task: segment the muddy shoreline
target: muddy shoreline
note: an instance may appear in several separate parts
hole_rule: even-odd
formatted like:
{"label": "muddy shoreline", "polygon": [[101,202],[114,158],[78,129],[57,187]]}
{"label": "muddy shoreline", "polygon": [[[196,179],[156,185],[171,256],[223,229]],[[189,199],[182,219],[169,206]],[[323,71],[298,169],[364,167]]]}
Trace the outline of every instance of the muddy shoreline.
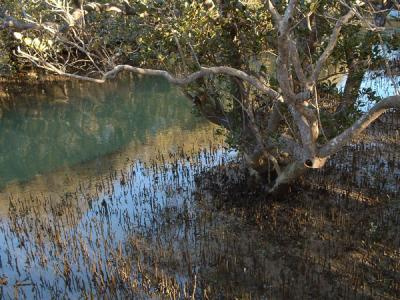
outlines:
{"label": "muddy shoreline", "polygon": [[242,249],[240,253],[228,259],[231,263],[240,257],[244,269],[252,270],[246,275],[242,274],[247,280],[251,277],[249,285],[253,288],[254,299],[262,299],[266,296],[271,299],[396,299],[400,293],[400,159],[400,139],[398,134],[399,124],[399,114],[394,112],[385,115],[365,133],[333,158],[326,168],[309,174],[307,178],[295,184],[291,190],[272,198],[263,192],[262,187],[250,185],[247,177],[238,164],[218,167],[197,179],[202,191],[197,198],[211,213],[230,216],[232,231],[225,231],[230,244]]}

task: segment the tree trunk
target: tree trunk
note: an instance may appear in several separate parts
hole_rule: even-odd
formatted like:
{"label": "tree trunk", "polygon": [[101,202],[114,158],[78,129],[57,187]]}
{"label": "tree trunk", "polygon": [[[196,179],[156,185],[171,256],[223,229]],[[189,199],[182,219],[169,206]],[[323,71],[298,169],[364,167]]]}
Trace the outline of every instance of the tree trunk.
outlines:
{"label": "tree trunk", "polygon": [[307,172],[308,168],[304,165],[304,162],[296,161],[294,161],[285,167],[282,172],[276,179],[274,184],[270,190],[267,192],[274,194],[279,193],[289,185],[298,179]]}
{"label": "tree trunk", "polygon": [[352,62],[349,68],[349,71],[345,86],[344,88],[342,100],[336,111],[338,113],[344,113],[350,109],[354,109],[359,93],[365,72],[365,68],[359,68],[357,62]]}

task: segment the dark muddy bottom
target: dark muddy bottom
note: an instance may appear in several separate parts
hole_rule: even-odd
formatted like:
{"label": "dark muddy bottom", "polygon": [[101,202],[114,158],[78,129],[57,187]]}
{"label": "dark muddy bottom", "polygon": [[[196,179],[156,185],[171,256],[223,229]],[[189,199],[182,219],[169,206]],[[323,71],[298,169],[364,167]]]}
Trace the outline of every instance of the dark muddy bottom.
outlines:
{"label": "dark muddy bottom", "polygon": [[[400,292],[399,280],[400,272],[400,217],[400,203],[398,198],[391,198],[386,195],[377,195],[373,202],[368,203],[360,198],[354,199],[352,190],[346,189],[340,192],[334,189],[317,188],[305,183],[290,193],[272,199],[267,196],[262,196],[252,189],[246,197],[247,184],[246,180],[232,188],[224,184],[224,193],[217,192],[214,173],[210,190],[205,188],[199,198],[212,218],[217,220],[230,219],[226,222],[216,222],[215,239],[222,236],[225,241],[224,254],[222,262],[225,275],[229,280],[223,284],[232,285],[227,290],[229,296],[247,299],[397,299]],[[230,294],[234,291],[239,292],[239,286],[247,286],[240,294]],[[213,289],[218,290],[217,284]]]}
{"label": "dark muddy bottom", "polygon": [[[334,157],[325,169],[312,172],[307,179],[297,183],[289,190],[272,198],[264,192],[262,186],[253,183],[237,163],[215,168],[200,177],[198,199],[206,207],[206,211],[217,220],[228,218],[228,222],[221,221],[220,231],[215,238],[223,236],[226,243],[222,268],[228,281],[223,283],[231,286],[227,289],[229,297],[250,299],[398,299],[400,291],[400,156],[399,119],[397,113],[387,115],[356,141]],[[247,290],[238,288],[245,282]]]}

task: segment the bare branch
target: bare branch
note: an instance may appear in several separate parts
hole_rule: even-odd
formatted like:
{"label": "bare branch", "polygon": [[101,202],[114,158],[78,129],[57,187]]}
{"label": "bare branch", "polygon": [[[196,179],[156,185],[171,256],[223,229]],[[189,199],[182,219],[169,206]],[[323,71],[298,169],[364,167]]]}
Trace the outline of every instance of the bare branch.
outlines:
{"label": "bare branch", "polygon": [[99,83],[104,83],[106,80],[114,78],[121,72],[126,71],[141,75],[158,76],[163,77],[171,83],[176,85],[183,86],[187,85],[201,78],[213,75],[224,75],[236,77],[248,83],[275,100],[283,101],[282,97],[278,92],[262,83],[262,82],[255,77],[248,74],[240,70],[228,66],[206,67],[201,67],[201,70],[179,78],[164,70],[150,69],[141,68],[128,65],[117,65],[111,70],[105,73],[101,79],[78,75],[76,74],[71,74],[57,68],[53,65],[29,54],[21,50],[18,53],[19,56],[30,60],[40,67],[49,70],[58,74],[64,76],[76,79]]}
{"label": "bare branch", "polygon": [[293,17],[296,5],[297,5],[297,0],[290,0],[290,1],[285,11],[285,13],[279,25],[279,30],[281,35],[286,35],[288,34],[290,22]]}
{"label": "bare branch", "polygon": [[278,92],[271,88],[267,86],[255,77],[248,74],[240,70],[231,67],[223,66],[216,67],[211,67],[207,68],[202,66],[201,71],[192,74],[197,73],[199,77],[203,77],[212,74],[218,75],[218,74],[231,76],[236,77],[250,84],[262,92],[266,94],[274,100],[283,101],[282,96]]}
{"label": "bare branch", "polygon": [[272,0],[268,0],[267,3],[268,8],[273,17],[275,22],[276,22],[278,25],[282,17],[277,11],[274,5],[271,1]]}
{"label": "bare branch", "polygon": [[[309,111],[299,105],[296,106],[292,105],[289,107],[292,116],[299,130],[301,141],[306,152],[306,156],[310,157],[314,157],[316,152],[316,148],[315,141],[318,136],[318,132],[315,132],[316,128],[318,130],[318,124],[315,116]],[[314,127],[317,126],[317,128]]]}
{"label": "bare branch", "polygon": [[341,0],[340,2],[342,5],[350,10],[352,10],[359,21],[365,25],[365,28],[371,31],[381,31],[384,29],[375,25],[374,22],[369,21],[368,18],[366,18],[359,12],[355,6],[352,6],[345,2],[346,1]]}
{"label": "bare branch", "polygon": [[308,87],[308,81],[309,81],[306,76],[302,67],[297,47],[296,43],[293,41],[289,41],[289,45],[290,57],[294,67],[298,80],[302,83],[304,87]]}
{"label": "bare branch", "polygon": [[400,96],[391,96],[382,100],[375,105],[369,112],[364,115],[352,125],[352,126],[336,137],[332,139],[320,149],[319,154],[320,157],[327,157],[337,152],[343,146],[350,141],[353,137],[357,135],[363,131],[374,121],[379,117],[387,110],[391,108],[400,108]]}
{"label": "bare branch", "polygon": [[313,82],[317,81],[322,69],[330,55],[331,55],[337,43],[339,36],[339,35],[344,24],[348,23],[350,20],[354,15],[354,11],[350,10],[347,14],[341,17],[337,22],[334,28],[330,37],[329,42],[327,46],[324,51],[319,58],[314,69],[314,71],[312,77]]}
{"label": "bare branch", "polygon": [[295,94],[293,88],[293,81],[290,72],[290,61],[289,57],[291,44],[290,35],[290,26],[291,20],[293,16],[297,2],[297,0],[290,0],[284,15],[277,26],[278,28],[278,47],[277,70],[277,79],[279,83],[282,93],[287,101],[294,103],[295,101]]}
{"label": "bare branch", "polygon": [[278,106],[282,104],[278,102],[275,102],[272,107],[268,120],[266,133],[269,135],[276,132],[278,130],[282,117]]}
{"label": "bare branch", "polygon": [[277,191],[280,187],[286,184],[290,183],[295,179],[299,177],[307,171],[307,169],[303,163],[298,161],[294,161],[285,167],[281,173],[277,178],[272,188],[267,192],[272,193],[273,193]]}

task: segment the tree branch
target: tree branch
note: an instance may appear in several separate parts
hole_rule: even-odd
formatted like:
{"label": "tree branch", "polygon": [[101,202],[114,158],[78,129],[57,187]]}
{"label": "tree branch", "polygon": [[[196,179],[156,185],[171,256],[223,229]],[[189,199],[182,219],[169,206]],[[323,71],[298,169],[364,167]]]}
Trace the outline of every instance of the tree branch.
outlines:
{"label": "tree branch", "polygon": [[10,16],[6,16],[3,20],[2,24],[0,24],[0,30],[9,29],[10,29],[18,31],[23,31],[32,29],[36,29],[40,27],[38,24],[34,23],[17,20],[16,18]]}
{"label": "tree branch", "polygon": [[295,70],[296,75],[298,79],[304,87],[308,88],[309,82],[308,78],[307,77],[304,72],[300,59],[299,54],[296,43],[293,41],[289,41],[289,47],[290,57]]}
{"label": "tree branch", "polygon": [[280,123],[282,119],[281,112],[280,114],[279,106],[282,105],[282,104],[278,102],[274,102],[267,122],[267,126],[266,133],[269,135],[274,133],[278,130]]}
{"label": "tree branch", "polygon": [[327,157],[337,152],[343,146],[347,143],[354,137],[366,129],[369,125],[383,114],[387,110],[391,108],[400,108],[400,96],[399,95],[395,96],[391,96],[384,99],[377,103],[369,112],[364,115],[358,120],[349,128],[336,137],[332,139],[322,147],[319,151],[319,157]]}
{"label": "tree branch", "polygon": [[291,20],[293,17],[295,8],[297,4],[297,0],[290,0],[290,1],[285,11],[285,13],[279,25],[279,30],[281,35],[287,35],[288,31],[289,31],[289,27]]}
{"label": "tree branch", "polygon": [[248,74],[240,70],[228,66],[206,67],[201,67],[201,70],[179,78],[164,70],[150,69],[136,67],[129,65],[117,65],[111,70],[103,74],[103,78],[95,78],[67,73],[51,64],[27,53],[21,50],[18,51],[19,56],[30,60],[38,66],[66,77],[98,83],[104,83],[106,80],[114,78],[121,72],[126,71],[141,75],[158,76],[163,77],[172,84],[183,86],[187,85],[201,78],[213,75],[224,75],[236,77],[248,83],[275,100],[283,101],[282,97],[278,92],[262,83],[262,82],[255,77]]}
{"label": "tree branch", "polygon": [[274,5],[271,0],[268,0],[267,3],[268,9],[272,15],[274,19],[274,20],[276,23],[278,25],[282,17],[277,11]]}
{"label": "tree branch", "polygon": [[298,0],[290,0],[284,15],[280,20],[276,27],[278,27],[278,47],[277,70],[277,78],[278,82],[286,101],[293,103],[295,102],[295,94],[293,90],[293,81],[290,72],[290,61],[289,57],[291,44],[290,35],[290,25],[294,12]]}
{"label": "tree branch", "polygon": [[312,79],[314,83],[317,81],[322,69],[330,55],[331,55],[337,43],[339,36],[339,35],[344,24],[348,23],[350,19],[354,16],[354,11],[350,10],[347,14],[341,17],[337,22],[331,34],[328,45],[327,46],[324,51],[319,58],[317,62],[312,75]]}

